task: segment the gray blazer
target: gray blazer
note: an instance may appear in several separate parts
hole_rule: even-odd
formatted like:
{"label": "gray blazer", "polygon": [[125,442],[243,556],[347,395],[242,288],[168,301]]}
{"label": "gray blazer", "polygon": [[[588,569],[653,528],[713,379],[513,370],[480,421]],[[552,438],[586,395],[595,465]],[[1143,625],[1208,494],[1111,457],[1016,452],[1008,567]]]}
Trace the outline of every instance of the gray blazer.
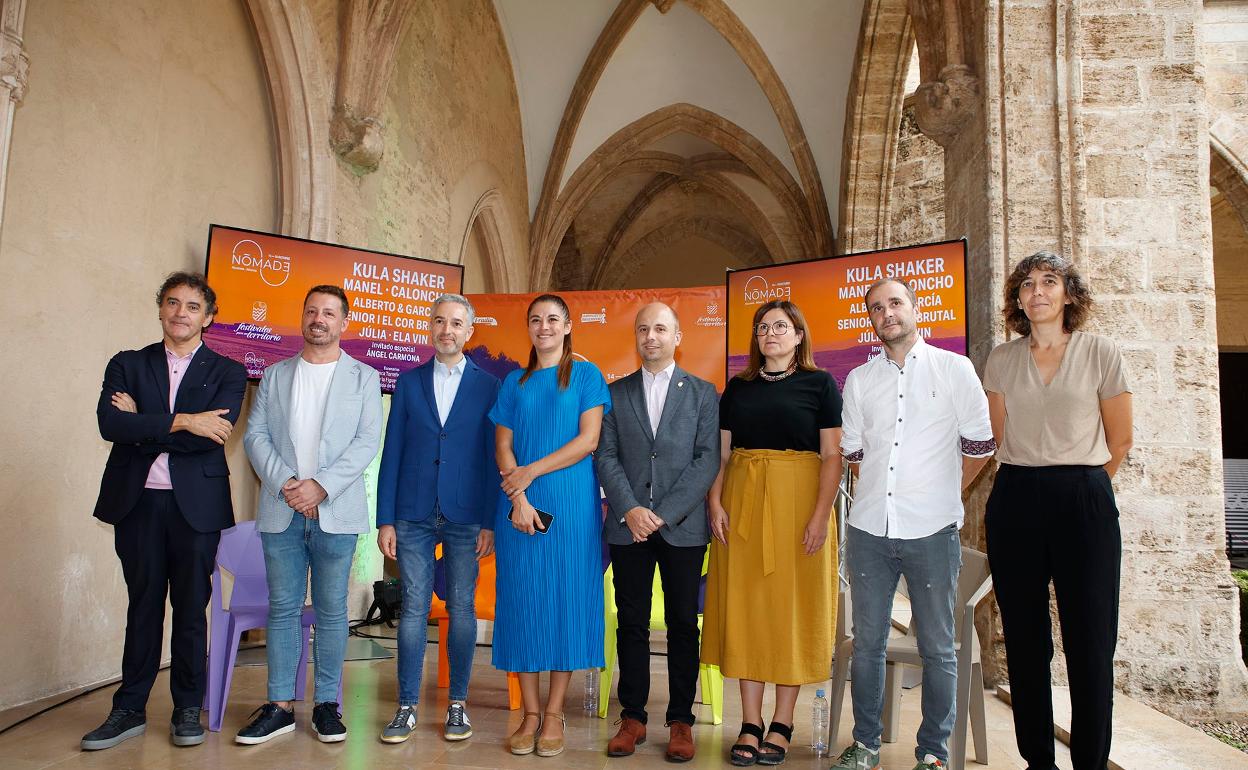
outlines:
{"label": "gray blazer", "polygon": [[[329,495],[319,506],[319,524],[324,532],[338,534],[359,534],[369,531],[370,525],[363,472],[379,452],[382,422],[379,372],[343,353],[334,371],[327,399],[320,448],[319,470],[313,477]],[[249,414],[244,440],[246,453],[261,482],[257,516],[258,529],[262,532],[283,532],[296,514],[280,495],[282,485],[297,474],[297,461],[289,424],[290,397],[294,372],[299,357],[295,356],[272,365],[265,371]]]}
{"label": "gray blazer", "polygon": [[710,539],[705,499],[720,466],[720,440],[717,392],[712,384],[675,367],[656,435],[652,432],[645,403],[641,370],[612,383],[609,388],[614,408],[604,416],[599,444],[595,454],[595,466],[609,506],[603,533],[609,544],[631,545],[633,537],[621,520],[627,511],[639,505],[649,508],[666,523],[658,532],[671,546],[704,546]]}

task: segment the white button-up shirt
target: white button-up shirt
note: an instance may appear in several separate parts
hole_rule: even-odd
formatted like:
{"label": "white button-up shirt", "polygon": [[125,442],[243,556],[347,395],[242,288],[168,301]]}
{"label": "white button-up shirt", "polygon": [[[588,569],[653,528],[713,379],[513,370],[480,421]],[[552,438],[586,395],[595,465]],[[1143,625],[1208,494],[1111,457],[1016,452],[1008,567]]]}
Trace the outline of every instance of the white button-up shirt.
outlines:
{"label": "white button-up shirt", "polygon": [[658,373],[652,373],[642,367],[642,380],[648,416],[653,435],[657,435],[657,430],[662,414],[671,380],[675,367],[674,361]]}
{"label": "white button-up shirt", "polygon": [[444,427],[447,420],[463,377],[466,358],[462,356],[455,365],[450,367],[435,359],[433,377],[434,394],[440,422]]}
{"label": "white button-up shirt", "polygon": [[882,354],[849,372],[843,395],[843,431],[841,450],[850,462],[861,462],[848,524],[876,536],[903,539],[924,538],[955,522],[961,528],[964,512],[961,498],[962,456],[987,457],[995,451],[986,396],[971,362],[964,356],[927,345],[920,337],[906,356],[903,368]]}

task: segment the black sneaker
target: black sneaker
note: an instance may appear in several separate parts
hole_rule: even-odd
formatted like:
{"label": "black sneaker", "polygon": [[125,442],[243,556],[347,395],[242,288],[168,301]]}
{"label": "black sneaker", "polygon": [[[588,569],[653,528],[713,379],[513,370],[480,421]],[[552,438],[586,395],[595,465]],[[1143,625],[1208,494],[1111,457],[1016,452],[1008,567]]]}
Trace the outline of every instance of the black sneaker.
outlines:
{"label": "black sneaker", "polygon": [[170,730],[174,746],[192,746],[201,744],[205,738],[205,733],[200,721],[201,708],[197,707],[187,707],[183,708],[175,708],[171,717]]}
{"label": "black sneaker", "polygon": [[83,737],[80,745],[83,750],[100,750],[110,748],[127,739],[143,734],[146,726],[145,712],[132,710],[113,708],[103,724]]}
{"label": "black sneaker", "polygon": [[265,703],[252,713],[253,720],[237,734],[235,739],[236,743],[247,745],[262,744],[275,737],[291,732],[295,729],[295,722],[293,710],[288,711],[272,703]]}
{"label": "black sneaker", "polygon": [[347,731],[341,720],[341,714],[338,710],[339,703],[331,702],[318,703],[314,708],[312,718],[314,730],[321,742],[340,742],[345,740]]}

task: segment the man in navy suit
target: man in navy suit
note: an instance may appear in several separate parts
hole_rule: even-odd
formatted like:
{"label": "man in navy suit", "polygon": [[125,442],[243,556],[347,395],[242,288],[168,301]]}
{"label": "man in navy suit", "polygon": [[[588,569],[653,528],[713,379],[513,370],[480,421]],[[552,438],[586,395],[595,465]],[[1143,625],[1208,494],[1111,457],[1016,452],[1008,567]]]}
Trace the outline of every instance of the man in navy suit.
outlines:
{"label": "man in navy suit", "polygon": [[416,725],[433,580],[436,544],[442,542],[446,582],[445,598],[449,617],[450,703],[444,724],[444,738],[462,741],[473,734],[465,706],[476,641],[475,592],[479,560],[493,553],[493,504],[500,481],[494,457],[494,429],[487,416],[496,399],[501,382],[463,356],[463,348],[474,332],[474,311],[467,298],[454,293],[438,297],[432,309],[431,329],[436,358],[400,376],[393,395],[379,473],[377,515],[379,549],[399,563],[403,592],[398,651],[399,709],[380,735],[385,743],[405,742]]}
{"label": "man in navy suit", "polygon": [[94,517],[114,526],[115,548],[121,562],[129,596],[120,688],[113,695],[113,707],[106,721],[80,741],[84,750],[106,749],[146,731],[145,706],[160,665],[166,593],[173,608],[170,684],[174,708],[170,728],[174,745],[195,746],[205,739],[199,716],[205,690],[206,610],[220,531],[234,524],[228,469],[223,447],[239,415],[247,380],[244,367],[202,345],[202,333],[216,313],[216,295],[201,275],[181,272],[169,275],[157,295],[163,342],[116,354],[107,365],[96,414],[102,438],[113,443],[100,486]]}

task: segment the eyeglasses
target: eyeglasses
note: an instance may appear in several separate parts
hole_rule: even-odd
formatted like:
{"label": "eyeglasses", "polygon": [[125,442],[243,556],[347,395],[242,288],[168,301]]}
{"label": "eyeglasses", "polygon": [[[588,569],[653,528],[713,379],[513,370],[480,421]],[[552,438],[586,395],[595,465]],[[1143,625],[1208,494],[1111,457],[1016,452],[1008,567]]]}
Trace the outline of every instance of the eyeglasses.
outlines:
{"label": "eyeglasses", "polygon": [[772,324],[760,323],[756,326],[755,331],[756,336],[761,337],[767,336],[769,332],[778,337],[786,335],[791,329],[791,325],[783,321],[778,321]]}

